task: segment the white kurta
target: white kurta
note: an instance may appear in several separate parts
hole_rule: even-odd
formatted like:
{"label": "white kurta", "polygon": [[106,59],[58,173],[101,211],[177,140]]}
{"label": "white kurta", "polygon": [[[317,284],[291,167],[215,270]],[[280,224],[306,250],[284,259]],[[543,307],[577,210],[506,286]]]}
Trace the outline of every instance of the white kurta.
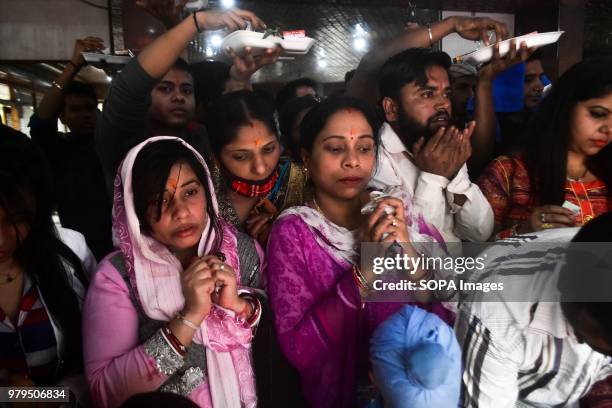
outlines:
{"label": "white kurta", "polygon": [[[377,169],[370,183],[369,187],[376,189],[381,189],[387,186],[401,185],[414,196],[414,205],[420,210],[427,221],[439,229],[444,238],[448,242],[459,242],[463,240],[478,242],[487,241],[493,232],[494,222],[494,216],[491,206],[477,185],[470,181],[465,163],[455,177],[450,181],[445,177],[422,171],[416,167],[410,158],[410,154],[399,137],[387,122],[381,129],[381,146],[379,147]],[[454,194],[466,195],[467,199],[462,206],[454,204]]]}

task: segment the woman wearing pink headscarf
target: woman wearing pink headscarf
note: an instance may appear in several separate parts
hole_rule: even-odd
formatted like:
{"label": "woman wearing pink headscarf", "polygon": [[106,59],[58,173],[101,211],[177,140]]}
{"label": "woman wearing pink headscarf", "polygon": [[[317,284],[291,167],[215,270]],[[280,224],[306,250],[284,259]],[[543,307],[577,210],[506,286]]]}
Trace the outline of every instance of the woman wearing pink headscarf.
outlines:
{"label": "woman wearing pink headscarf", "polygon": [[113,227],[114,239],[120,250],[109,255],[101,263],[90,287],[84,307],[84,357],[86,374],[93,401],[99,406],[116,407],[133,394],[160,390],[185,395],[202,407],[253,407],[257,404],[250,354],[252,328],[258,323],[261,306],[248,289],[241,289],[235,231],[220,219],[208,170],[201,156],[181,139],[170,137],[154,137],[135,147],[128,153],[120,167],[114,186]]}

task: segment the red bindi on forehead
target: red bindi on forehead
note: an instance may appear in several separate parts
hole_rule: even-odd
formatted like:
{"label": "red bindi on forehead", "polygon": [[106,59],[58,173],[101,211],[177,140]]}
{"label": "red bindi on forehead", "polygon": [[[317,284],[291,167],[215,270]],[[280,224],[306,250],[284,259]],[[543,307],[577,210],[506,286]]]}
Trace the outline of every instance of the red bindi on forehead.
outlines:
{"label": "red bindi on forehead", "polygon": [[177,180],[173,178],[169,178],[167,182],[167,187],[175,191],[176,190],[178,185],[178,181]]}

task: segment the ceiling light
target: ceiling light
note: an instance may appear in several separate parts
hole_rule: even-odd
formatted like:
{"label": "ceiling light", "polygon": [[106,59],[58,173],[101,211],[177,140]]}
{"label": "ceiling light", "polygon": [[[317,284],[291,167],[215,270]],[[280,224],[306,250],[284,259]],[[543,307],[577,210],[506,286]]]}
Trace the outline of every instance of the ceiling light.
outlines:
{"label": "ceiling light", "polygon": [[212,46],[217,47],[221,46],[222,42],[222,38],[220,35],[216,34],[212,36],[210,40]]}
{"label": "ceiling light", "polygon": [[235,2],[233,1],[235,0],[222,0],[221,4],[222,2],[223,7],[228,8],[234,7]]}
{"label": "ceiling light", "polygon": [[323,59],[319,59],[317,63],[319,68],[323,69],[327,67],[327,61]]}
{"label": "ceiling light", "polygon": [[363,51],[366,49],[367,45],[367,43],[365,39],[363,38],[356,38],[353,43],[353,47],[358,51]]}
{"label": "ceiling light", "polygon": [[358,36],[362,36],[367,34],[367,33],[363,28],[361,25],[362,24],[357,23],[355,26],[355,34]]}

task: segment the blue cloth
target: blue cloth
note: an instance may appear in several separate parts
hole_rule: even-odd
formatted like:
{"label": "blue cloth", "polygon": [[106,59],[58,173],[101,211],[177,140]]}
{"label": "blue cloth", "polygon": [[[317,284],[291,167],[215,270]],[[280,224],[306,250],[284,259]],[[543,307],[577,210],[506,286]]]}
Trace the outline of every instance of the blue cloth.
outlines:
{"label": "blue cloth", "polygon": [[381,392],[385,408],[394,407],[428,408],[441,407],[457,407],[459,402],[461,374],[461,352],[452,328],[435,315],[417,307],[407,305],[380,325],[371,339],[370,357],[375,384]]}
{"label": "blue cloth", "polygon": [[[524,96],[525,64],[521,63],[510,68],[497,76],[493,83],[493,100],[496,112],[518,112],[523,110],[524,104],[523,100]],[[474,101],[472,97],[468,102],[468,110],[474,111]],[[547,81],[544,85],[551,83],[544,75],[542,81]]]}
{"label": "blue cloth", "polygon": [[496,112],[518,112],[524,109],[524,102],[525,63],[521,63],[514,66],[497,76],[493,83],[493,100]]}
{"label": "blue cloth", "polygon": [[[525,71],[525,64],[521,63],[509,69],[497,76],[493,83],[493,100],[496,112],[518,112],[524,109],[524,93]],[[540,78],[544,88],[551,83],[550,79],[543,73]],[[473,111],[474,109],[474,99],[470,98],[467,109]]]}

